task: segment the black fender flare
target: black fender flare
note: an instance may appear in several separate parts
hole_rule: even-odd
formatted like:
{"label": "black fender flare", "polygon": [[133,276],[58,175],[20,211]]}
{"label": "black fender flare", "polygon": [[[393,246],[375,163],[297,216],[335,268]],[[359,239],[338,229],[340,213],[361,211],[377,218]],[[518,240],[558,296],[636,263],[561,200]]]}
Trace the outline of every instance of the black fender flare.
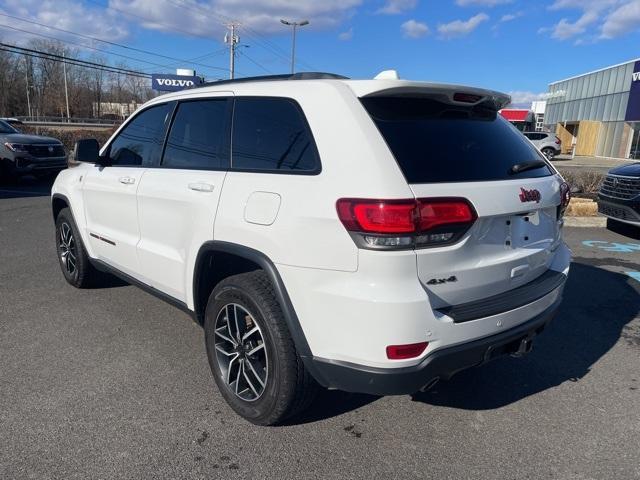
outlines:
{"label": "black fender flare", "polygon": [[202,314],[206,305],[197,305],[199,288],[198,281],[203,265],[202,256],[207,253],[217,252],[235,255],[251,261],[260,266],[271,280],[276,297],[283,312],[284,318],[295,345],[297,351],[304,363],[306,368],[319,383],[326,385],[316,368],[312,353],[290,298],[280,275],[272,260],[261,252],[246,246],[229,242],[213,240],[206,242],[201,246],[197,255],[194,271],[193,293],[194,297],[194,310],[198,316]]}
{"label": "black fender flare", "polygon": [[54,222],[55,220],[55,213],[53,210],[53,206],[54,200],[58,199],[64,201],[69,209],[71,209],[71,203],[68,198],[64,195],[59,193],[54,193],[51,198],[51,203],[52,213],[54,216]]}

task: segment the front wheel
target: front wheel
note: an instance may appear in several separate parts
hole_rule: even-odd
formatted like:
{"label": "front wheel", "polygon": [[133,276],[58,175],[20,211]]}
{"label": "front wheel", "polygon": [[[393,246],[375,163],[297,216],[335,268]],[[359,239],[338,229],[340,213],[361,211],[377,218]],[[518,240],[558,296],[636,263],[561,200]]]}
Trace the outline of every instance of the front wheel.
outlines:
{"label": "front wheel", "polygon": [[89,286],[96,280],[97,272],[91,265],[77,228],[69,208],[63,208],[57,216],[55,224],[56,230],[55,234],[58,258],[63,275],[68,283],[77,288],[85,288]]}
{"label": "front wheel", "polygon": [[220,392],[234,411],[244,418],[257,425],[272,425],[277,424],[303,411],[312,401],[319,387],[305,368],[296,350],[271,284],[265,272],[259,270],[230,277],[219,283],[210,295],[205,314],[205,340],[210,367]]}

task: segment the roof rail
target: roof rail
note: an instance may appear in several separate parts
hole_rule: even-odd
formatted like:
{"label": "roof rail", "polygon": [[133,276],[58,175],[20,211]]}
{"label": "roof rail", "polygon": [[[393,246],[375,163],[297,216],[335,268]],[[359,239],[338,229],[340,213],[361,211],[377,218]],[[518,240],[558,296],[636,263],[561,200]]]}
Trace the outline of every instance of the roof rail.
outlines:
{"label": "roof rail", "polygon": [[294,80],[332,79],[349,79],[349,77],[331,73],[321,72],[298,72],[300,73],[289,74],[267,75],[262,76],[246,77],[208,82],[199,85],[195,88],[217,85],[250,82],[271,81]]}

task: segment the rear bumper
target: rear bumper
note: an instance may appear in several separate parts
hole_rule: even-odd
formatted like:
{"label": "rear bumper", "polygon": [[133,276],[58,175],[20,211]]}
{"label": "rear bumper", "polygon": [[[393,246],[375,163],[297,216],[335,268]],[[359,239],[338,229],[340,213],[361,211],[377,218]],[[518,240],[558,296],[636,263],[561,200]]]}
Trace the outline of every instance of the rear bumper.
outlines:
{"label": "rear bumper", "polygon": [[603,196],[599,196],[598,201],[598,212],[607,217],[627,223],[640,226],[640,200],[635,199],[631,200],[614,199]]}
{"label": "rear bumper", "polygon": [[394,368],[378,368],[337,361],[323,359],[314,357],[312,370],[317,381],[326,387],[352,392],[380,395],[400,395],[414,393],[432,384],[439,379],[448,379],[461,370],[480,365],[500,356],[517,353],[523,345],[530,345],[530,341],[544,329],[554,316],[560,303],[559,298],[555,303],[533,318],[504,332],[458,345],[437,350],[425,357],[419,364],[410,367]]}

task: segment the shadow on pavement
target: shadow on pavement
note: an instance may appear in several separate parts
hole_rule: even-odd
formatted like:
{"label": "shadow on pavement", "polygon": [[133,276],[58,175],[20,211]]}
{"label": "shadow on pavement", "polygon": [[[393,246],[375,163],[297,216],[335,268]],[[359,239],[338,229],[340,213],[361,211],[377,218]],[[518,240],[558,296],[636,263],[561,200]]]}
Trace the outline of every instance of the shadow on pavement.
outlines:
{"label": "shadow on pavement", "polygon": [[5,179],[0,179],[0,199],[48,196],[51,194],[51,188],[55,179],[55,175],[38,178],[33,176],[27,176],[19,178],[10,182]]}
{"label": "shadow on pavement", "polygon": [[433,405],[472,410],[483,410],[499,408],[568,381],[576,382],[588,374],[592,366],[601,358],[622,338],[631,345],[640,347],[640,338],[637,333],[624,327],[638,315],[640,308],[640,293],[627,276],[582,263],[573,263],[569,279],[564,294],[564,300],[556,317],[542,335],[534,343],[534,351],[523,359],[503,358],[479,368],[464,371],[426,393],[415,394],[414,400]]}
{"label": "shadow on pavement", "polygon": [[291,419],[284,424],[289,425],[299,425],[318,421],[338,416],[357,409],[374,402],[381,397],[371,395],[357,394],[334,390],[322,389],[309,409],[299,416]]}

